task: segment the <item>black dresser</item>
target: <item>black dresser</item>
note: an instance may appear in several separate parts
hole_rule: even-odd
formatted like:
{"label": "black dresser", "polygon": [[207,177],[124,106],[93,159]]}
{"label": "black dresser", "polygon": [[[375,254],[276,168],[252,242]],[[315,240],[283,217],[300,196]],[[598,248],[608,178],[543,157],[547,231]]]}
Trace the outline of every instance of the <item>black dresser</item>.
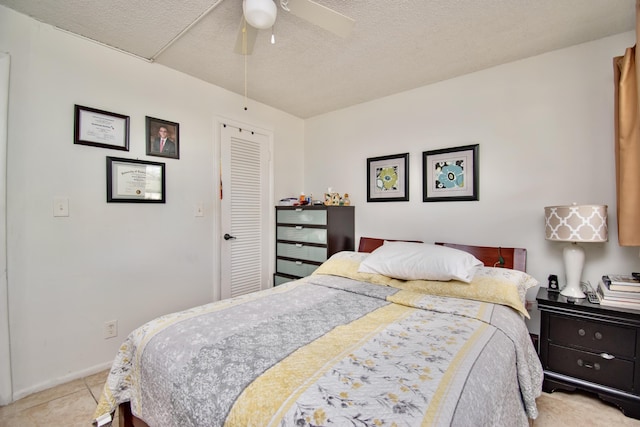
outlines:
{"label": "black dresser", "polygon": [[317,206],[276,207],[276,272],[274,276],[274,286],[309,275],[323,262],[336,252],[348,250],[354,251],[355,245],[354,206],[333,206],[315,205]]}
{"label": "black dresser", "polygon": [[579,299],[572,303],[558,293],[548,292],[547,288],[540,288],[537,297],[538,308],[541,312],[540,355],[544,370],[543,390],[548,393],[557,390],[571,390],[580,389],[595,393],[602,399],[615,404],[629,417],[640,419],[640,311],[603,306],[589,303],[586,299]]}

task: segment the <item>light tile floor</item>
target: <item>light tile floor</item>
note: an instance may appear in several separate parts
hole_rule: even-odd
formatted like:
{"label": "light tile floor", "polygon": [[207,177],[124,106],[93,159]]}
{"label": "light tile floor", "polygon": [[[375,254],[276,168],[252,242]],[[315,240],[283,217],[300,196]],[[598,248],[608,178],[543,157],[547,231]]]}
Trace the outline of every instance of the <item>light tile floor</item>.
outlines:
{"label": "light tile floor", "polygon": [[579,427],[640,426],[640,421],[627,417],[615,406],[599,399],[596,395],[584,392],[565,392],[557,391],[553,393],[543,393],[536,401],[540,416],[534,421],[533,426],[538,427],[556,426]]}
{"label": "light tile floor", "polygon": [[[30,395],[9,405],[0,407],[0,427],[87,427],[92,425],[92,417],[108,374],[108,369],[103,372]],[[117,418],[112,425],[117,426]]]}
{"label": "light tile floor", "polygon": [[[91,427],[91,419],[108,373],[105,371],[100,373],[64,384],[26,397],[6,406],[0,407],[0,427]],[[557,392],[550,394],[544,393],[537,401],[540,416],[531,424],[535,427],[547,427],[564,426],[568,427],[629,426],[640,427],[640,421],[626,417],[615,406],[607,404],[591,394],[576,392],[572,393]],[[113,425],[118,426],[117,417]]]}

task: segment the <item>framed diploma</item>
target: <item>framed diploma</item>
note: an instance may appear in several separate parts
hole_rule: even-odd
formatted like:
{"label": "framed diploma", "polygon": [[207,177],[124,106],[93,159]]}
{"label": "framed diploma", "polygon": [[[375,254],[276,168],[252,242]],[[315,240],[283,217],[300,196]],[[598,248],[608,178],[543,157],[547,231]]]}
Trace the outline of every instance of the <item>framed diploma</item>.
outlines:
{"label": "framed diploma", "polygon": [[165,163],[160,163],[112,157],[107,157],[107,202],[161,203],[165,203]]}
{"label": "framed diploma", "polygon": [[75,105],[75,121],[74,144],[86,145],[98,147],[129,151],[129,116],[109,112],[79,105]]}

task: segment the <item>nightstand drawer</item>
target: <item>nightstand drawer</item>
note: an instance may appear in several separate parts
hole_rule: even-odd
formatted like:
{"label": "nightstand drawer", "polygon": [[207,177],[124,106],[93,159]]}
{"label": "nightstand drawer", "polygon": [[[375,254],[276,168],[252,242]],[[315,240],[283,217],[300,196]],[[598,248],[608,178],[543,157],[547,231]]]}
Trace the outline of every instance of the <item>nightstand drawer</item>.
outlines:
{"label": "nightstand drawer", "polygon": [[327,225],[327,210],[316,210],[300,208],[287,210],[277,210],[277,222],[281,223],[319,225]]}
{"label": "nightstand drawer", "polygon": [[297,244],[277,243],[277,256],[293,258],[310,261],[323,262],[327,259],[327,248],[325,247],[310,246],[299,243]]}
{"label": "nightstand drawer", "polygon": [[302,226],[289,227],[285,226],[277,226],[277,240],[286,240],[308,243],[327,244],[327,229],[321,228],[306,228]]}
{"label": "nightstand drawer", "polygon": [[634,370],[634,366],[633,362],[617,358],[609,359],[603,357],[599,354],[590,353],[551,344],[549,345],[548,368],[552,371],[600,384],[627,391],[633,391]]}
{"label": "nightstand drawer", "polygon": [[598,354],[603,352],[618,356],[632,357],[635,355],[636,337],[636,331],[631,328],[610,325],[574,318],[570,318],[562,316],[549,315],[549,339],[555,344],[561,344],[581,347]]}

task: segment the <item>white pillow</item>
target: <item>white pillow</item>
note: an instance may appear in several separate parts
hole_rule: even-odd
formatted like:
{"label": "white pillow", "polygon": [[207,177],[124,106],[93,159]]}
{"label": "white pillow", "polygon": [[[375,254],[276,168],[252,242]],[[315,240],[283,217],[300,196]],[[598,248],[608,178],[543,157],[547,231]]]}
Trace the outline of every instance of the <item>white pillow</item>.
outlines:
{"label": "white pillow", "polygon": [[467,252],[452,248],[431,244],[422,243],[385,241],[383,245],[372,252],[360,265],[358,272],[379,274],[398,279],[407,280],[427,280],[448,281],[453,279],[469,283],[473,278],[476,270],[484,264]]}

